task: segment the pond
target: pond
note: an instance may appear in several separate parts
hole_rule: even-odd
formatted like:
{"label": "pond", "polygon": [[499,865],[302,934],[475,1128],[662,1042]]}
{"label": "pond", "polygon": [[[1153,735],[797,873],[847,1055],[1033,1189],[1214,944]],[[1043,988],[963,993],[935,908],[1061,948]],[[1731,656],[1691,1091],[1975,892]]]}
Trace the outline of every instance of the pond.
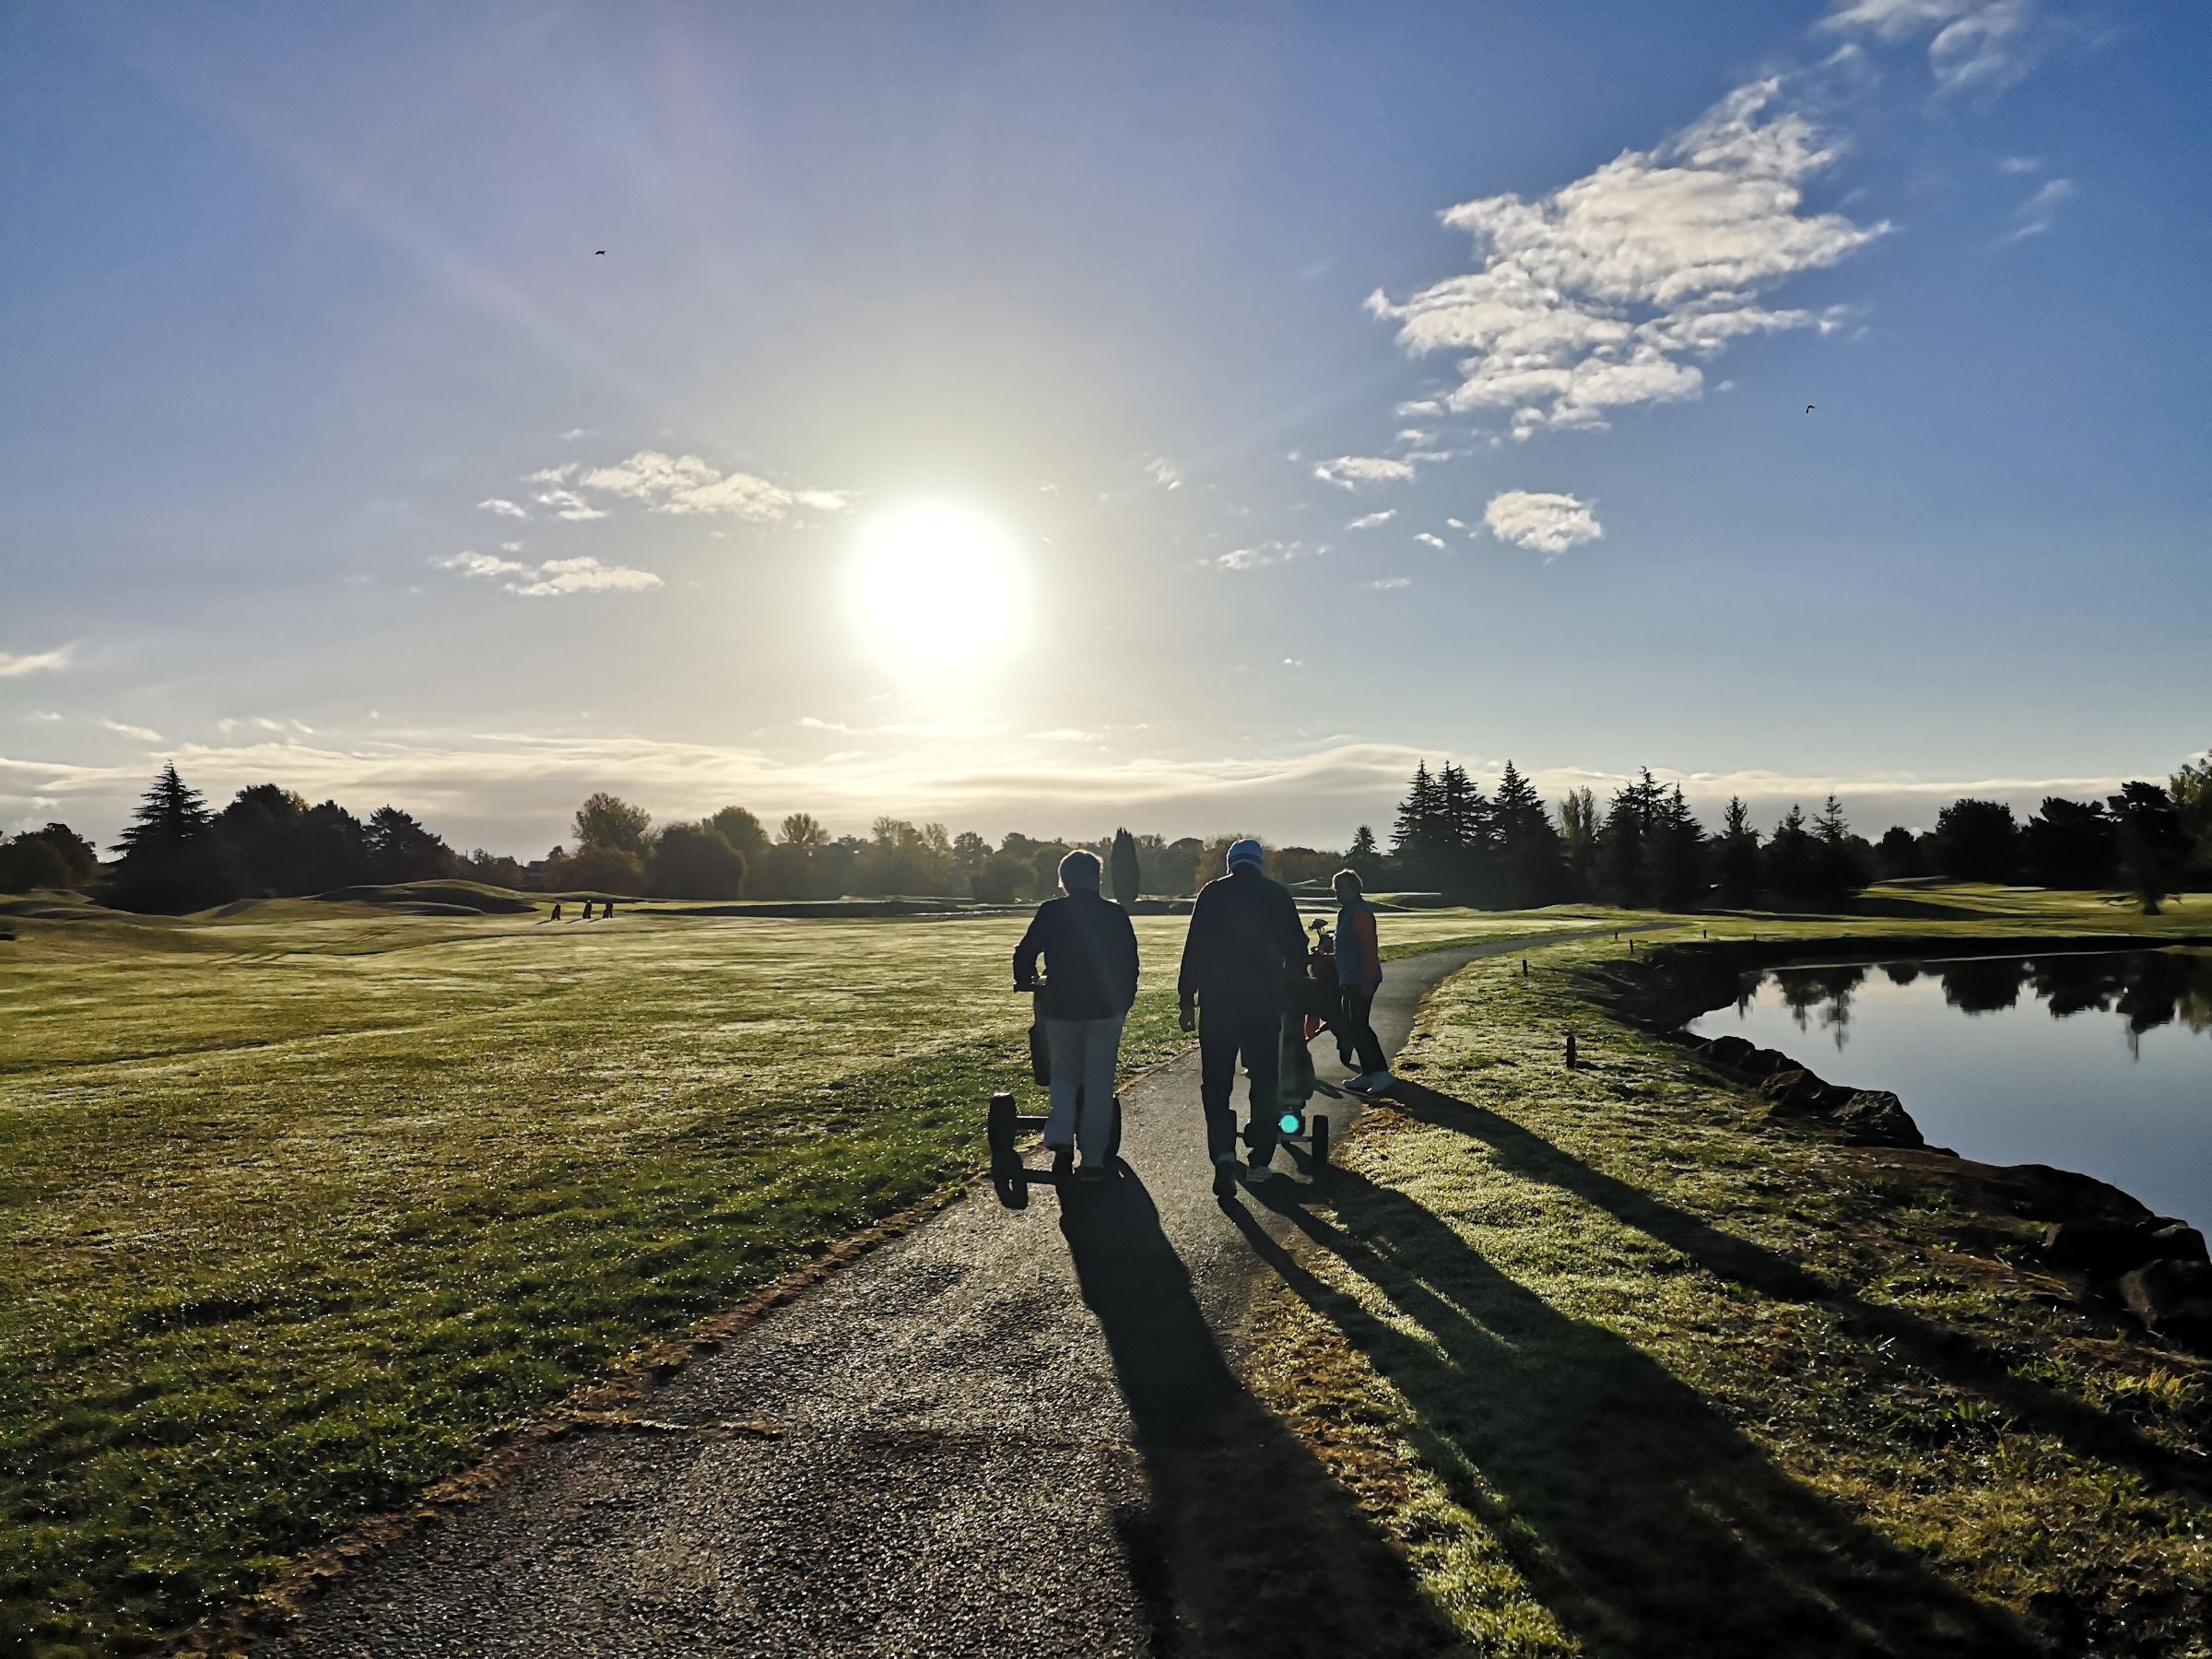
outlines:
{"label": "pond", "polygon": [[1929,1141],[1986,1163],[2037,1162],[2088,1173],[2115,1184],[2156,1211],[2212,1228],[2212,952],[2153,950],[1790,967],[1747,977],[1738,1004],[1700,1016],[1688,1028],[1704,1038],[1734,1033],[1793,1056],[1832,1083],[1895,1091]]}

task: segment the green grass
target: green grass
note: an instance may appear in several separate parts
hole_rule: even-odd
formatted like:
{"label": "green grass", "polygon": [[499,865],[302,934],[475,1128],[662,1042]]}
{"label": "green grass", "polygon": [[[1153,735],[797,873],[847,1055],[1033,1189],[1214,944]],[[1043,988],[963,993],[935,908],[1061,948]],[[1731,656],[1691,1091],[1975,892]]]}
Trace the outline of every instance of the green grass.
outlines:
{"label": "green grass", "polygon": [[[1944,1174],[1945,1160],[1757,1133],[1760,1109],[1671,1044],[1607,1018],[1586,971],[1627,951],[1611,942],[1547,950],[1525,980],[1513,961],[1477,964],[1433,998],[1401,1072],[1413,1086],[1349,1137],[1328,1204],[1286,1210],[1315,1248],[1277,1260],[1289,1291],[1271,1308],[1260,1393],[1300,1430],[1407,1550],[1438,1606],[1483,1654],[1898,1654],[2036,1652],[2203,1655],[2212,1599],[2212,1508],[2202,1452],[2212,1419],[2212,1366],[2129,1337],[2067,1300],[2022,1246],[2027,1225],[1988,1214],[1973,1183]],[[1988,935],[2145,926],[2088,897],[1957,891],[1902,894],[1956,917],[1847,921],[1732,919],[1669,930],[1813,937],[1912,931]],[[2212,932],[2212,904],[2198,895],[2155,928]],[[1577,1031],[1586,1069],[1563,1070],[1559,1037]]]}
{"label": "green grass", "polygon": [[[856,1230],[967,1179],[981,1164],[982,1100],[1020,1078],[1030,1002],[1006,989],[1019,917],[912,922],[772,921],[629,912],[610,924],[398,914],[367,905],[287,901],[185,921],[126,918],[65,901],[0,902],[16,941],[0,944],[0,1651],[102,1652],[176,1630],[249,1598],[292,1554],[412,1495],[623,1357],[728,1307]],[[1123,1051],[1133,1068],[1177,1051],[1171,985],[1184,920],[1139,918],[1146,984]],[[1434,911],[1385,919],[1394,951],[1584,922],[1598,912],[1514,917]]]}

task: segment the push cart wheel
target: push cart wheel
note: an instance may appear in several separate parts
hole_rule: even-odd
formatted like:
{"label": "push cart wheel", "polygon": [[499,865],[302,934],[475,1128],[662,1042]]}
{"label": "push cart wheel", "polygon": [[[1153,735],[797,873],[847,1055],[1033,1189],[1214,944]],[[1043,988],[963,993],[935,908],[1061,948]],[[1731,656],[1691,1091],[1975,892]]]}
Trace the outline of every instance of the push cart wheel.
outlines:
{"label": "push cart wheel", "polygon": [[1312,1164],[1317,1172],[1328,1167],[1330,1153],[1330,1120],[1324,1115],[1317,1113],[1310,1119],[1310,1143]]}
{"label": "push cart wheel", "polygon": [[995,1092],[990,1099],[986,1123],[991,1177],[994,1193],[1003,1206],[1010,1209],[1023,1209],[1028,1204],[1028,1180],[1016,1147],[1016,1104],[1012,1093]]}
{"label": "push cart wheel", "polygon": [[1111,1165],[1119,1156],[1123,1135],[1123,1104],[1118,1093],[1113,1097],[1106,1150],[1106,1161]]}

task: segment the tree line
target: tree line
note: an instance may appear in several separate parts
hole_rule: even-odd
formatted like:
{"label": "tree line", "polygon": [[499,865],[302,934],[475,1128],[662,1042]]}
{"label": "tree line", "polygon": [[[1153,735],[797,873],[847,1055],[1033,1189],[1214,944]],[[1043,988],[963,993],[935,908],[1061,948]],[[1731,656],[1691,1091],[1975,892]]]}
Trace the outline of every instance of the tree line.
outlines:
{"label": "tree line", "polygon": [[[1221,870],[1230,836],[1171,839],[1124,830],[1088,842],[948,831],[943,824],[879,817],[865,835],[834,835],[809,812],[787,814],[771,832],[750,809],[731,805],[703,818],[656,825],[647,810],[608,792],[594,793],[575,810],[571,840],[530,864],[480,849],[460,853],[410,814],[387,804],[362,820],[332,800],[317,805],[273,782],[244,788],[217,810],[171,764],[153,781],[106,864],[91,842],[58,821],[0,841],[0,892],[48,888],[89,890],[120,908],[180,913],[241,898],[308,895],[363,885],[464,877],[513,889],[699,899],[827,900],[851,895],[951,897],[1009,904],[1050,894],[1061,858],[1079,845],[1100,855],[1120,897],[1187,895]],[[1892,828],[1872,843],[1853,830],[1832,794],[1810,818],[1796,805],[1764,833],[1733,797],[1716,832],[1700,824],[1680,791],[1643,771],[1601,804],[1588,787],[1567,791],[1555,810],[1510,760],[1488,791],[1458,764],[1418,765],[1394,816],[1388,850],[1362,825],[1346,850],[1272,848],[1271,870],[1289,883],[1322,880],[1348,864],[1375,889],[1435,893],[1451,902],[1505,909],[1594,899],[1630,908],[1844,905],[1871,880],[1920,877],[2131,892],[2148,908],[2184,888],[2212,885],[2212,758],[2185,765],[2164,784],[2133,781],[2101,802],[2050,797],[2022,824],[2006,803],[1963,797],[1941,808],[1932,831]]]}
{"label": "tree line", "polygon": [[2184,765],[2164,785],[2136,780],[2100,802],[2048,796],[2024,825],[2004,803],[1963,797],[1943,807],[1929,832],[1892,827],[1875,843],[1853,830],[1841,802],[1831,794],[1810,819],[1796,804],[1765,834],[1756,828],[1741,797],[1731,797],[1718,832],[1709,832],[1691,812],[1678,785],[1661,785],[1647,768],[1601,806],[1588,787],[1568,791],[1556,816],[1510,760],[1490,794],[1460,767],[1418,765],[1397,811],[1387,855],[1365,825],[1356,834],[1347,859],[1371,883],[1434,891],[1453,902],[1503,909],[1594,899],[1630,908],[1680,909],[1712,900],[1724,905],[1840,906],[1874,880],[1934,876],[1959,880],[2127,891],[2154,912],[2164,899],[2191,887],[2212,887],[2212,757]]}

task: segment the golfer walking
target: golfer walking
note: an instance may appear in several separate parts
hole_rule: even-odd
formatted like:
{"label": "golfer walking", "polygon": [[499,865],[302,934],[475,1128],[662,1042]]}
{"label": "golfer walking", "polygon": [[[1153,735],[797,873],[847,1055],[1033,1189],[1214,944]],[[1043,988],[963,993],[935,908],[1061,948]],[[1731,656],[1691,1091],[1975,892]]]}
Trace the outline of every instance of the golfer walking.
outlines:
{"label": "golfer walking", "polygon": [[1082,1156],[1077,1179],[1098,1182],[1107,1174],[1119,1041],[1135,994],[1139,971],[1137,943],[1126,912],[1100,895],[1101,863],[1092,853],[1077,849],[1062,859],[1058,871],[1062,895],[1041,904],[1014,954],[1013,971],[1017,989],[1036,988],[1038,959],[1042,957],[1047,972],[1039,997],[1050,1060],[1050,1110],[1043,1139],[1064,1171],[1077,1147]]}
{"label": "golfer walking", "polygon": [[1390,1087],[1394,1081],[1371,1023],[1371,1006],[1382,977],[1375,910],[1363,898],[1363,884],[1358,873],[1348,868],[1336,873],[1332,884],[1339,907],[1335,934],[1339,1010],[1336,1030],[1340,1051],[1347,1047],[1357,1054],[1358,1071],[1342,1085],[1357,1094],[1375,1094]]}
{"label": "golfer walking", "polygon": [[1264,875],[1264,851],[1256,840],[1235,841],[1227,852],[1227,874],[1206,884],[1194,903],[1178,979],[1182,1029],[1199,1030],[1201,1056],[1201,1092],[1217,1196],[1235,1193],[1239,1160],[1231,1098],[1240,1059],[1250,1074],[1250,1110],[1245,1136],[1249,1148],[1249,1180],[1268,1179],[1277,1139],[1280,1042],[1292,984],[1304,969],[1305,939],[1295,904],[1288,889]]}

